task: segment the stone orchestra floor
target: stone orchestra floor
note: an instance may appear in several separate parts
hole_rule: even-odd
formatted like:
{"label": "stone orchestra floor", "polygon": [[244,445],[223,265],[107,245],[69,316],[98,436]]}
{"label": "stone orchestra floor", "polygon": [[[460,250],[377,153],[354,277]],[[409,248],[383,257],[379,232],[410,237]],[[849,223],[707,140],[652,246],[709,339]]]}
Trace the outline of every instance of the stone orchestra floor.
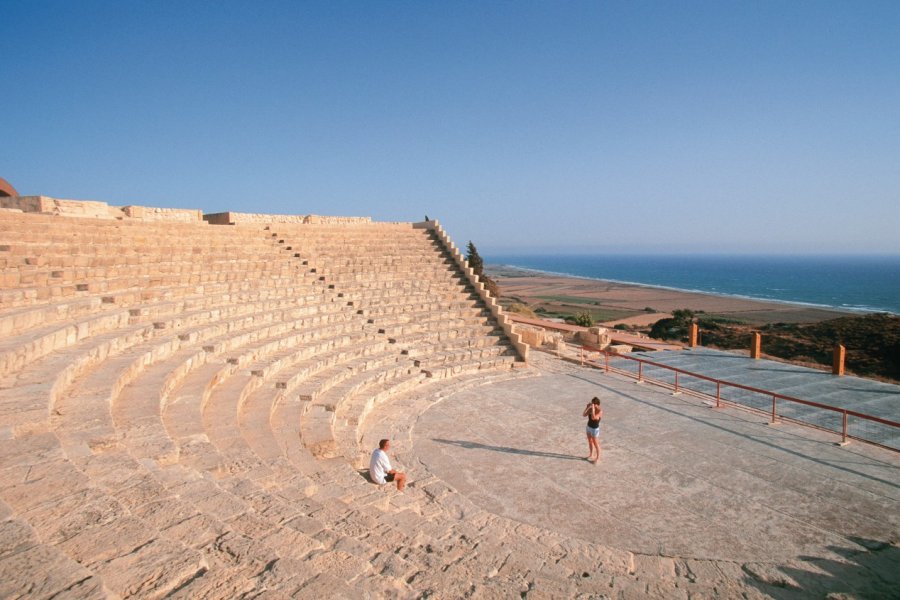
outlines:
{"label": "stone orchestra floor", "polygon": [[[417,462],[479,506],[495,514],[603,545],[645,554],[741,562],[754,561],[833,560],[854,551],[896,543],[900,529],[900,454],[857,442],[840,448],[834,435],[791,424],[769,425],[765,416],[733,408],[716,409],[698,399],[596,370],[575,367],[533,352],[539,375],[467,390],[445,398],[422,413],[411,432],[412,448],[404,459]],[[582,411],[593,395],[602,399],[602,458],[595,466],[584,459],[587,453]]]}

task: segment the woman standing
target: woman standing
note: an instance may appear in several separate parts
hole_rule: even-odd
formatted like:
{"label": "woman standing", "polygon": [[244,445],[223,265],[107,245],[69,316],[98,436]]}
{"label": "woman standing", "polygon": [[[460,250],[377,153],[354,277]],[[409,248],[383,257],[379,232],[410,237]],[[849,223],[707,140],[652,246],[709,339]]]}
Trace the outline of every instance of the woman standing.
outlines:
{"label": "woman standing", "polygon": [[[589,455],[586,459],[590,462],[595,463],[599,460],[600,456],[599,436],[600,432],[600,422],[602,418],[602,410],[599,398],[594,397],[586,407],[583,412],[583,416],[588,418],[586,432],[589,448]],[[594,456],[596,450],[596,458]]]}

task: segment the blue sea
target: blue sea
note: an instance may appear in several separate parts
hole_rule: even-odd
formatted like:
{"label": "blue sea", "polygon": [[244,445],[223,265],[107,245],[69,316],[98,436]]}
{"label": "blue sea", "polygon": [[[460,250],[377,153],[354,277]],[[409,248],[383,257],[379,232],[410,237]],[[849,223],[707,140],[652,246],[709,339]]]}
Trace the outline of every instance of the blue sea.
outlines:
{"label": "blue sea", "polygon": [[484,255],[487,264],[512,266],[549,273],[744,298],[795,303],[860,312],[886,312],[900,314],[900,255],[886,256],[755,256],[739,255],[721,256],[699,255],[521,255],[514,256]]}

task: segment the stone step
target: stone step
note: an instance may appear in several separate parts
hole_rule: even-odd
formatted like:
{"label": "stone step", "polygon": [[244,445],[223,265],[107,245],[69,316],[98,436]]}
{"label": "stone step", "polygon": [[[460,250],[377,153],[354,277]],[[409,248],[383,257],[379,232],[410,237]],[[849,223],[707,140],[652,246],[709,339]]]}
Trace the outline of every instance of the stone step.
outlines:
{"label": "stone step", "polygon": [[428,377],[437,379],[453,377],[465,373],[470,373],[494,369],[511,369],[516,361],[516,356],[510,355],[487,358],[474,358],[446,363],[442,365],[431,366],[422,370]]}
{"label": "stone step", "polygon": [[[65,459],[55,436],[50,433],[16,438],[12,447],[5,447],[3,500],[34,529],[41,539],[99,577],[106,589],[123,596],[138,593],[162,595],[180,586],[202,568],[203,557],[181,545],[159,538],[157,531],[136,518],[129,516],[125,507],[92,484],[86,475]],[[35,472],[35,465],[16,460],[23,449],[31,456],[41,451],[48,459]]]}
{"label": "stone step", "polygon": [[[129,446],[136,458],[151,458],[159,462],[174,460],[178,455],[178,447],[170,438],[161,418],[162,409],[167,403],[173,390],[178,388],[191,371],[205,364],[211,356],[238,353],[254,354],[258,349],[259,343],[298,329],[305,329],[308,322],[325,321],[325,317],[308,317],[293,321],[282,321],[260,327],[250,327],[243,331],[231,330],[219,338],[207,339],[202,349],[190,346],[172,353],[170,357],[145,370],[140,379],[131,383],[113,403],[113,413],[118,428],[127,432],[126,438],[135,442]],[[216,375],[227,375],[231,370],[230,365],[239,365],[240,359],[230,358],[224,369],[219,368]],[[198,403],[202,411],[204,399],[201,395]],[[253,350],[246,347],[252,344],[258,345]]]}
{"label": "stone step", "polygon": [[129,325],[130,317],[128,311],[119,311],[88,317],[67,325],[54,324],[26,332],[16,336],[7,337],[0,340],[0,375],[5,375],[19,370],[28,364],[52,352],[72,346],[90,337],[111,331],[125,328]]}
{"label": "stone step", "polygon": [[[261,468],[261,462],[244,441],[237,423],[245,399],[265,383],[265,374],[258,367],[261,358],[264,362],[268,355],[260,355],[259,346],[251,350],[244,349],[244,353],[252,353],[255,361],[246,361],[247,368],[230,367],[245,361],[229,359],[228,363],[217,362],[200,368],[186,376],[182,384],[170,394],[171,400],[166,404],[164,417],[168,430],[185,450],[181,451],[182,461],[186,452],[191,458],[191,464],[196,468],[229,471]],[[307,345],[299,349],[275,344],[272,349],[280,349],[279,357],[286,358],[296,355],[306,357],[318,354],[318,361],[323,359],[320,351],[334,348],[333,340]],[[354,344],[350,352],[362,354],[365,349]]]}
{"label": "stone step", "polygon": [[[83,290],[77,289],[80,284],[4,290],[6,300],[0,303],[0,308],[5,309],[55,302],[76,297],[88,297],[92,295],[101,295],[104,302],[113,302],[118,301],[123,304],[131,304],[180,298],[186,296],[196,296],[205,292],[216,293],[234,293],[245,292],[262,288],[295,287],[299,281],[295,276],[254,280],[245,277],[227,281],[186,284],[179,283],[168,286],[158,285],[147,287],[137,286],[113,290],[108,289],[92,292],[89,283]],[[324,288],[325,284],[315,281],[308,282],[307,289]]]}
{"label": "stone step", "polygon": [[305,469],[311,468],[312,456],[307,452],[297,452],[299,445],[299,418],[308,402],[300,400],[297,388],[305,383],[310,374],[320,373],[336,364],[365,357],[368,353],[377,354],[385,349],[384,340],[371,340],[361,347],[351,347],[352,340],[345,340],[343,344],[334,347],[331,352],[320,357],[314,356],[304,361],[287,365],[270,377],[277,382],[276,389],[262,387],[252,391],[243,399],[239,411],[239,426],[247,444],[262,460],[273,460],[286,456]]}
{"label": "stone step", "polygon": [[421,286],[417,289],[394,286],[379,288],[343,289],[337,293],[353,302],[353,306],[364,310],[371,307],[380,307],[403,306],[410,302],[416,302],[427,301],[450,305],[456,302],[464,302],[474,306],[478,303],[479,299],[476,295],[468,293],[461,287],[455,290],[436,289],[430,289],[426,286]]}
{"label": "stone step", "polygon": [[365,369],[331,388],[306,405],[300,421],[300,435],[303,443],[315,456],[328,458],[342,455],[334,437],[335,414],[338,406],[354,394],[366,388],[389,381],[399,379],[421,380],[418,369],[410,362],[402,361],[382,365],[372,369]]}
{"label": "stone step", "polygon": [[[33,361],[52,352],[72,346],[91,337],[117,329],[124,330],[141,325],[138,312],[132,311],[115,311],[100,316],[84,319],[73,324],[64,326],[54,325],[0,341],[0,375],[12,372]],[[233,305],[218,308],[187,312],[172,311],[168,317],[151,322],[153,327],[160,330],[169,330],[201,323],[211,320],[250,314],[261,322],[290,319],[294,316],[313,312],[312,307],[287,307],[253,314],[254,310],[268,305],[263,304]],[[182,306],[176,304],[168,307],[176,309]],[[138,321],[138,325],[131,325],[133,321]],[[345,319],[353,318],[345,315]]]}
{"label": "stone step", "polygon": [[428,312],[441,310],[460,311],[472,310],[481,315],[482,309],[476,306],[472,300],[458,300],[458,296],[447,294],[443,300],[430,295],[414,297],[396,298],[400,301],[387,303],[387,299],[379,300],[368,299],[354,304],[354,308],[357,308],[357,313],[365,317],[375,319],[400,313],[419,312]]}
{"label": "stone step", "polygon": [[490,325],[480,325],[470,329],[439,331],[427,331],[388,338],[403,352],[412,357],[420,357],[431,352],[473,347],[483,347],[503,343],[502,330]]}
{"label": "stone step", "polygon": [[[393,255],[389,254],[373,255],[349,255],[326,257],[317,252],[314,247],[308,250],[310,256],[315,256],[316,265],[329,269],[352,268],[362,270],[372,267],[381,267],[394,266],[403,268],[416,264],[422,264],[422,251],[415,255]],[[438,267],[445,266],[456,266],[456,262],[449,258],[437,256],[434,260],[429,260],[430,266]],[[434,250],[433,247],[425,250]]]}
{"label": "stone step", "polygon": [[388,329],[410,325],[417,325],[429,329],[442,329],[466,324],[477,325],[484,325],[489,317],[489,313],[476,307],[469,307],[461,309],[454,309],[443,307],[436,307],[429,310],[422,310],[418,311],[410,310],[377,317],[370,317],[370,321],[381,329],[385,328],[389,335]]}
{"label": "stone step", "polygon": [[470,347],[455,349],[439,350],[435,349],[421,354],[421,358],[415,360],[416,365],[427,372],[432,368],[439,368],[443,365],[464,364],[469,362],[490,359],[505,355],[516,359],[516,354],[512,348],[498,340],[497,344],[478,347]]}
{"label": "stone step", "polygon": [[451,318],[434,321],[415,323],[403,323],[391,326],[378,326],[379,332],[399,341],[408,336],[424,333],[437,340],[458,337],[472,337],[488,335],[496,331],[494,325],[484,324],[484,320],[473,320],[458,318]]}
{"label": "stone step", "polygon": [[[0,522],[0,573],[5,574],[0,580],[0,598],[38,598],[73,597],[98,600],[109,597],[99,577],[69,557],[60,549],[42,542],[29,524],[21,519],[12,518]],[[35,565],[40,565],[40,570],[34,569]]]}
{"label": "stone step", "polygon": [[0,338],[18,334],[31,329],[111,310],[129,308],[134,319],[159,317],[202,308],[227,307],[231,304],[243,305],[266,300],[280,302],[282,306],[294,305],[310,307],[333,300],[324,294],[325,287],[314,286],[294,286],[232,291],[227,288],[219,289],[207,286],[203,288],[206,293],[197,294],[194,287],[189,288],[191,293],[180,293],[175,289],[171,295],[180,299],[174,300],[142,301],[141,292],[123,292],[109,295],[74,298],[52,303],[0,311]]}
{"label": "stone step", "polygon": [[329,366],[306,376],[302,382],[295,386],[293,392],[300,400],[314,404],[320,404],[319,398],[328,390],[359,373],[394,365],[404,359],[399,353],[385,346],[382,351],[369,355],[333,363]]}
{"label": "stone step", "polygon": [[132,265],[118,264],[106,266],[74,267],[55,264],[32,268],[9,267],[0,272],[0,280],[5,288],[25,288],[52,285],[68,285],[96,281],[117,280],[152,279],[158,277],[173,278],[190,283],[199,283],[221,280],[229,274],[240,274],[246,277],[249,272],[256,278],[263,276],[294,276],[303,277],[308,270],[296,262],[279,261],[273,262],[270,257],[261,257],[254,260],[237,260],[233,259],[200,261],[192,258],[181,261],[158,262],[142,265]]}
{"label": "stone step", "polygon": [[[165,289],[233,282],[244,283],[248,280],[244,271],[216,271],[211,273],[195,272],[188,272],[181,274],[162,274],[143,276],[130,276],[111,279],[102,277],[85,279],[78,282],[41,285],[33,287],[20,287],[0,290],[0,306],[15,306],[63,297],[92,294],[109,294],[129,290]],[[282,281],[290,281],[295,279],[294,273],[290,268],[271,273],[263,272],[259,282],[265,283],[266,279]]]}
{"label": "stone step", "polygon": [[363,278],[384,277],[389,279],[404,280],[415,277],[422,279],[432,278],[437,279],[445,278],[458,274],[455,265],[423,265],[421,254],[416,257],[410,259],[409,263],[404,265],[388,264],[353,265],[344,266],[330,265],[317,258],[315,267],[309,268],[309,273],[319,276],[325,276],[329,282],[354,281]]}
{"label": "stone step", "polygon": [[357,468],[367,468],[370,451],[360,446],[361,438],[360,427],[374,408],[394,396],[404,394],[421,386],[427,379],[426,373],[413,370],[408,377],[399,377],[359,387],[345,397],[336,407],[333,429],[333,436],[338,452]]}

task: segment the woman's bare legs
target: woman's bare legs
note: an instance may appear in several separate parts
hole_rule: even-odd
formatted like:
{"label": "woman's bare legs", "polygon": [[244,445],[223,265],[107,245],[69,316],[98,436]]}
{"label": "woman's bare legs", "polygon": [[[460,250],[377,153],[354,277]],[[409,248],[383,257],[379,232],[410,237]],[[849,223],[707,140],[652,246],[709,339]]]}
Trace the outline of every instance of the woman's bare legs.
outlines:
{"label": "woman's bare legs", "polygon": [[[597,438],[588,433],[587,437],[589,448],[589,456],[585,458],[589,461],[594,462],[599,459],[600,453],[599,445]],[[596,458],[594,458],[595,451],[596,449]]]}

